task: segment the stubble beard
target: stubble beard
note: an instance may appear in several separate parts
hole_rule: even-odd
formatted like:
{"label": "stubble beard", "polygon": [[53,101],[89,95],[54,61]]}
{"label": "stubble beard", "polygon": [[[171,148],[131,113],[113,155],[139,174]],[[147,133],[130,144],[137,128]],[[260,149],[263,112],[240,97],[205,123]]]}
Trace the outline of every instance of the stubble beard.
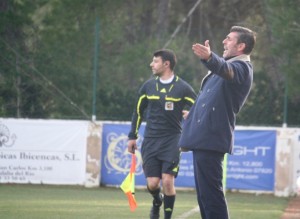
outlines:
{"label": "stubble beard", "polygon": [[156,76],[161,77],[162,76],[162,72],[153,72],[153,75]]}

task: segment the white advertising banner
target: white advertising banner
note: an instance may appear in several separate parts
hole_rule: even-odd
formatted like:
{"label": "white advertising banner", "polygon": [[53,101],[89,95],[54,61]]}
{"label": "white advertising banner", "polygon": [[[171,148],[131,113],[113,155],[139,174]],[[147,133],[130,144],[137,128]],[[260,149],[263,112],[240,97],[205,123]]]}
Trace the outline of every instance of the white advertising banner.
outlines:
{"label": "white advertising banner", "polygon": [[85,171],[86,145],[88,125],[88,121],[44,120],[8,119],[0,119],[0,183],[22,183],[45,184],[56,184],[79,185],[83,185],[85,180]]}

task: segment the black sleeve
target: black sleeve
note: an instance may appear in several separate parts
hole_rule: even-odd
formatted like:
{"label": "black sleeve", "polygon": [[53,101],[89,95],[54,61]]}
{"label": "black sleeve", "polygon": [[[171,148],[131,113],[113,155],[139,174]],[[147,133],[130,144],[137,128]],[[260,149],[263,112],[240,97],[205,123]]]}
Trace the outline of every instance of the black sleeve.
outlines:
{"label": "black sleeve", "polygon": [[186,82],[187,87],[186,85],[186,90],[184,98],[187,105],[191,107],[194,104],[197,97],[197,96],[192,87],[187,83]]}
{"label": "black sleeve", "polygon": [[128,138],[131,139],[137,139],[138,137],[138,131],[143,120],[143,114],[148,104],[147,96],[146,91],[146,84],[144,84],[140,89],[138,93],[138,95],[132,117],[131,128],[130,133],[129,131]]}

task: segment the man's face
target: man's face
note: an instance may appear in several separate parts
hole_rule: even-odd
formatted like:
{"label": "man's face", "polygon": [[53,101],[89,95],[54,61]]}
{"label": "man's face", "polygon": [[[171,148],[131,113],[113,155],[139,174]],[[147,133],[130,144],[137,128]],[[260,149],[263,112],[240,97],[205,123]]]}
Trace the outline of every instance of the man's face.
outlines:
{"label": "man's face", "polygon": [[159,76],[161,76],[166,69],[165,63],[163,62],[161,57],[153,57],[153,59],[151,63],[150,62],[150,66],[154,75]]}
{"label": "man's face", "polygon": [[230,32],[223,41],[224,48],[223,57],[223,58],[227,58],[240,55],[243,54],[243,50],[245,46],[245,44],[243,43],[237,43],[238,41],[238,33],[236,32]]}

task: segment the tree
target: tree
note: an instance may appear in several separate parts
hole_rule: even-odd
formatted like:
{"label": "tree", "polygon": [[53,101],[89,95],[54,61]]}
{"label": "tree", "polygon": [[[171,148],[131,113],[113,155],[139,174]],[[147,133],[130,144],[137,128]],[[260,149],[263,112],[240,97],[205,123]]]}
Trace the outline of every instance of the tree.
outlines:
{"label": "tree", "polygon": [[[258,33],[258,41],[252,56],[255,72],[253,88],[248,101],[238,118],[238,124],[262,123],[279,125],[282,119],[283,91],[284,81],[288,79],[289,101],[289,115],[297,120],[289,119],[295,124],[299,124],[300,120],[296,112],[300,97],[296,83],[299,76],[296,70],[299,65],[299,36],[299,19],[297,15],[299,8],[299,1],[287,0],[268,0],[260,1],[232,0],[224,1],[220,0],[202,1],[191,15],[187,16],[190,10],[199,0],[172,1],[168,0],[125,0],[88,0],[84,1],[76,0],[0,0],[0,15],[0,47],[2,52],[0,62],[0,104],[0,116],[7,117],[86,119],[91,118],[92,108],[94,43],[96,17],[100,18],[100,44],[99,67],[97,86],[97,119],[130,120],[136,93],[140,85],[152,75],[149,66],[154,51],[161,48],[169,41],[168,48],[175,51],[178,59],[178,64],[175,69],[176,73],[190,83],[197,92],[207,70],[194,55],[191,49],[193,43],[209,39],[211,47],[216,54],[222,54],[223,48],[222,41],[232,25],[245,25]],[[173,39],[172,35],[180,23],[181,27]],[[264,114],[266,108],[273,113]]]}
{"label": "tree", "polygon": [[[2,108],[0,112],[2,116],[13,117],[36,117],[45,116],[40,107],[40,94],[38,90],[38,86],[32,81],[30,66],[31,60],[31,55],[27,45],[27,36],[28,34],[26,28],[30,23],[30,14],[34,11],[37,6],[38,8],[40,3],[31,1],[34,5],[25,4],[29,1],[16,1],[2,0],[0,3],[1,18],[0,16],[0,35],[1,59],[0,63],[1,85],[0,91],[1,95],[0,100]],[[34,91],[34,95],[30,92]]]}

